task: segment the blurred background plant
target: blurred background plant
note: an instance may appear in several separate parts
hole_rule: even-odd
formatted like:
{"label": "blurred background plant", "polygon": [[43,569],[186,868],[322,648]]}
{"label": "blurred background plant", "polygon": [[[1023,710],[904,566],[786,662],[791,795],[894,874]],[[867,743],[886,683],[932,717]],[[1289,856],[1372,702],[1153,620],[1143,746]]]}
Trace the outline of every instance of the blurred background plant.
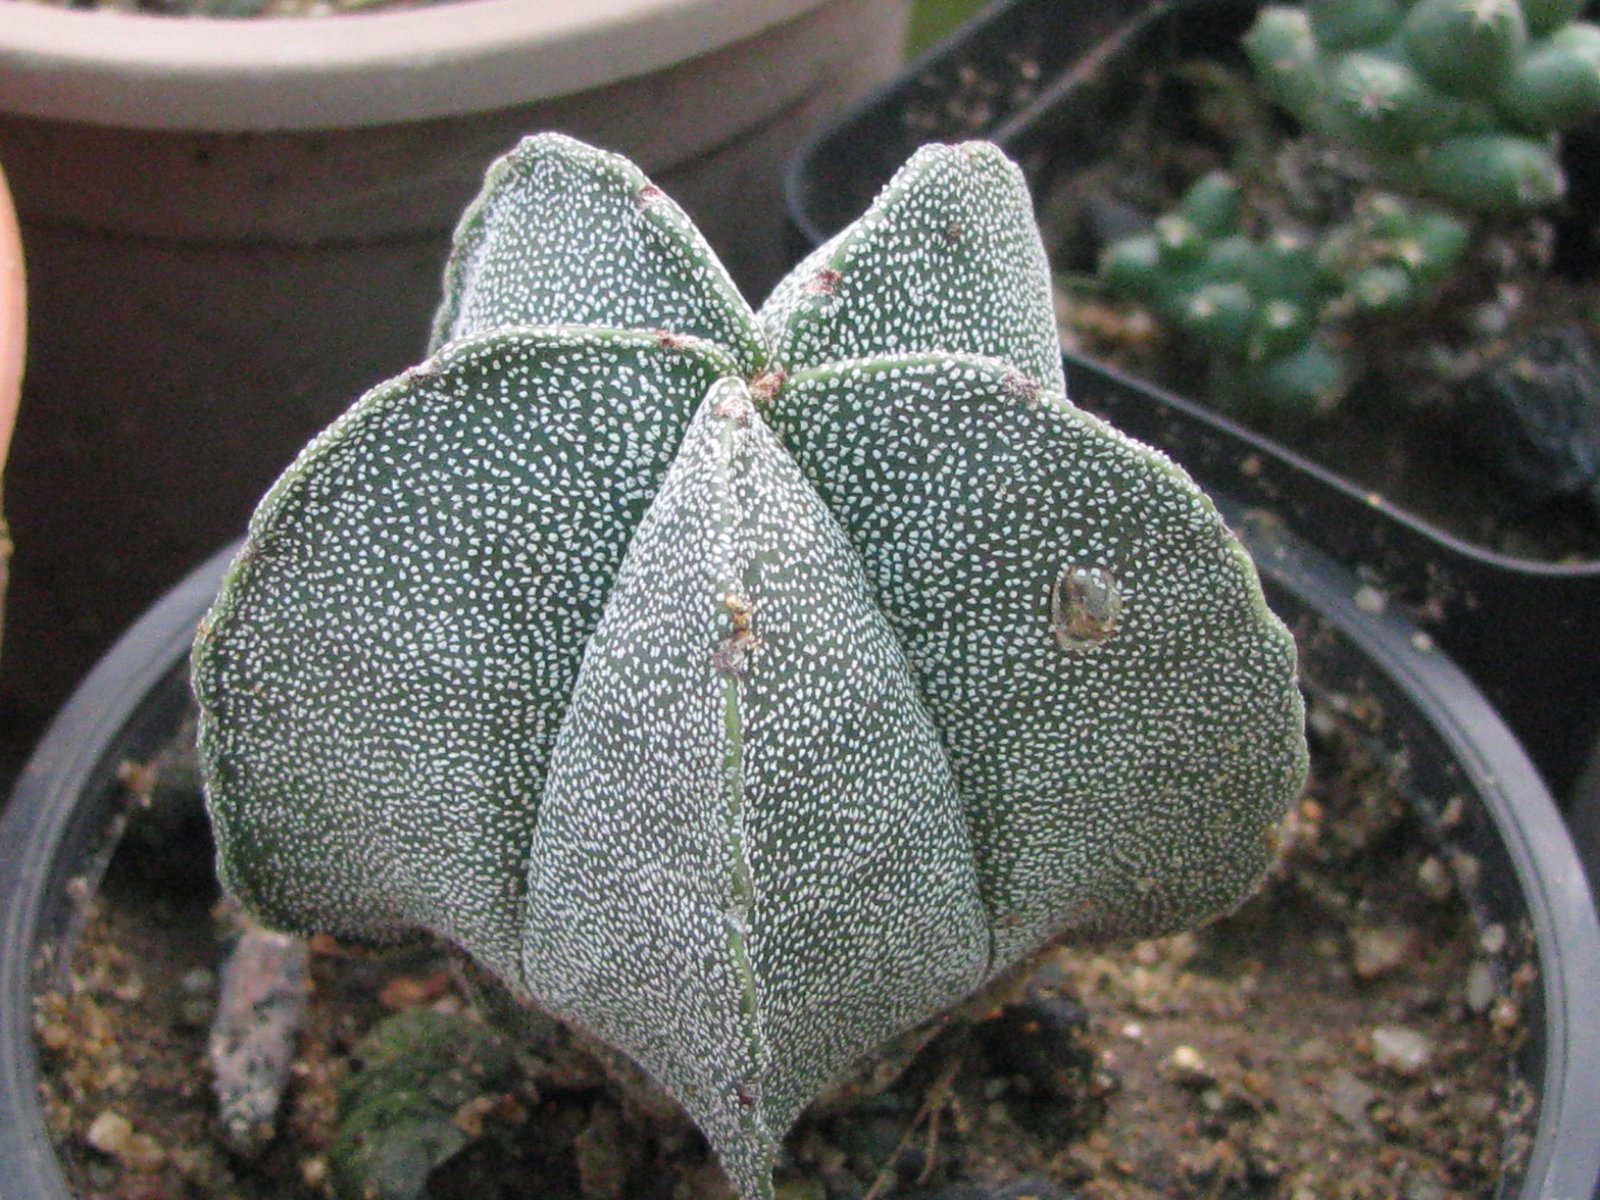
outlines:
{"label": "blurred background plant", "polygon": [[1218,407],[1277,424],[1297,423],[1335,409],[1365,369],[1367,334],[1376,324],[1445,303],[1477,309],[1465,324],[1487,330],[1506,324],[1502,281],[1548,265],[1550,240],[1538,216],[1566,192],[1557,135],[1600,113],[1600,27],[1578,20],[1582,0],[1316,0],[1302,7],[1263,7],[1242,42],[1259,92],[1297,121],[1298,130],[1275,141],[1259,119],[1238,141],[1232,169],[1201,178],[1152,228],[1112,242],[1101,258],[1101,276],[1113,290],[1141,301],[1159,321],[1200,347],[1208,360],[1208,391]]}
{"label": "blurred background plant", "polygon": [[913,58],[927,50],[987,6],[991,0],[913,0],[910,10],[906,43],[907,58]]}

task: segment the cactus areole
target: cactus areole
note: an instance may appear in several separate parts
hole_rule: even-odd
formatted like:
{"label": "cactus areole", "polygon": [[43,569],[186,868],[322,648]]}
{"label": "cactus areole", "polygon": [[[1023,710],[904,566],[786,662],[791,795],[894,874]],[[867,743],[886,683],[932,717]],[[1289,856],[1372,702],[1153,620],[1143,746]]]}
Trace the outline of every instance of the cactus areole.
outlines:
{"label": "cactus areole", "polygon": [[905,166],[862,219],[804,261],[754,313],[684,214],[629,162],[557,135],[531,137],[495,166],[459,228],[429,360],[366,395],[303,452],[263,502],[193,651],[203,759],[224,884],[250,911],[279,928],[382,942],[422,930],[455,942],[514,993],[627,1052],[684,1105],[745,1197],[766,1196],[781,1137],[810,1099],[887,1039],[948,1007],[1051,941],[1158,934],[1233,907],[1272,861],[1275,826],[1303,783],[1305,754],[1292,639],[1266,608],[1254,569],[1209,502],[1178,468],[1068,404],[1055,340],[1047,268],[1020,172],[989,144],[927,147]]}

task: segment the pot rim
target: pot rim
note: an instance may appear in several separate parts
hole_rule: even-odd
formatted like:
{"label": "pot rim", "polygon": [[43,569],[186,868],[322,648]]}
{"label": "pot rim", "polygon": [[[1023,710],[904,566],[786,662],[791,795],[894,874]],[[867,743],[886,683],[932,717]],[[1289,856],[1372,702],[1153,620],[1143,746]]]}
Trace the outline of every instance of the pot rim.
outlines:
{"label": "pot rim", "polygon": [[371,126],[499,109],[579,92],[666,68],[757,35],[821,6],[830,0],[459,0],[415,9],[284,18],[199,18],[60,8],[44,3],[9,3],[0,30],[0,112],[120,128],[222,132],[286,131]]}
{"label": "pot rim", "polygon": [[[19,225],[4,172],[0,169],[0,478],[2,480],[19,404],[26,340],[26,305],[25,274]],[[0,583],[0,605],[4,600],[3,583]],[[3,523],[0,523],[0,542],[4,542]]]}

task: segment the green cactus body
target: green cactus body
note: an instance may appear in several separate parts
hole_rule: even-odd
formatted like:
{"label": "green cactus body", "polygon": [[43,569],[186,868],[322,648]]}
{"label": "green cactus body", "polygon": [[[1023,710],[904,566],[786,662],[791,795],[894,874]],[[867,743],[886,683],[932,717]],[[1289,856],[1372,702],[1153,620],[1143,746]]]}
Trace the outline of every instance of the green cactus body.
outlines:
{"label": "green cactus body", "polygon": [[[1516,215],[1560,199],[1566,185],[1554,144],[1556,133],[1600,113],[1600,27],[1574,19],[1582,6],[1570,0],[1310,0],[1302,7],[1264,6],[1243,39],[1244,50],[1264,91],[1318,136],[1341,145],[1352,177],[1375,177],[1381,185],[1470,213]],[[1467,246],[1470,228],[1458,218],[1400,202],[1363,185],[1351,205],[1352,217],[1306,237],[1284,229],[1253,237],[1242,232],[1239,189],[1216,172],[1192,186],[1171,212],[1157,218],[1154,233],[1109,246],[1100,264],[1107,283],[1146,304],[1163,323],[1191,338],[1212,357],[1212,394],[1225,407],[1278,417],[1326,412],[1361,371],[1360,358],[1339,326],[1354,314],[1394,314],[1430,300]]]}
{"label": "green cactus body", "polygon": [[1508,134],[1481,134],[1450,138],[1422,154],[1416,166],[1418,181],[1433,195],[1469,210],[1492,212],[1510,212],[1539,207],[1561,198],[1566,184],[1552,144]]}
{"label": "green cactus body", "polygon": [[1393,313],[1405,310],[1415,303],[1416,286],[1411,275],[1402,268],[1386,264],[1375,264],[1362,269],[1352,280],[1351,295],[1360,307],[1373,313]]}
{"label": "green cactus body", "polygon": [[1471,97],[1496,88],[1512,68],[1527,43],[1528,31],[1519,0],[1417,0],[1406,16],[1401,35],[1405,49],[1423,74],[1441,90]]}
{"label": "green cactus body", "polygon": [[1362,149],[1401,155],[1450,131],[1459,119],[1459,103],[1432,88],[1420,73],[1405,63],[1374,53],[1355,51],[1343,56],[1334,71],[1326,98],[1327,122],[1347,140]]}
{"label": "green cactus body", "polygon": [[1585,0],[1521,0],[1521,5],[1530,36],[1543,38],[1578,18],[1585,8]]}
{"label": "green cactus body", "polygon": [[1257,77],[1274,101],[1303,121],[1309,121],[1323,94],[1322,67],[1318,44],[1310,17],[1304,9],[1281,6],[1266,6],[1261,9],[1242,42]]}
{"label": "green cactus body", "polygon": [[1239,224],[1241,208],[1241,188],[1227,172],[1210,172],[1191,186],[1182,199],[1178,210],[1202,236],[1213,241],[1240,233]]}
{"label": "green cactus body", "polygon": [[225,884],[268,923],[382,942],[423,930],[454,940],[525,1002],[547,1008],[626,1051],[685,1106],[746,1196],[764,1196],[782,1134],[813,1096],[892,1035],[937,1013],[1058,936],[1093,939],[1168,931],[1238,903],[1271,859],[1271,831],[1303,782],[1305,753],[1291,639],[1267,611],[1250,562],[1187,476],[1065,401],[1046,267],[1020,173],[989,145],[925,148],[903,169],[862,219],[800,265],[754,314],[683,214],[626,161],[548,134],[526,141],[496,168],[460,230],[430,360],[366,396],[303,453],[266,498],[194,648],[202,757]]}
{"label": "green cactus body", "polygon": [[1291,352],[1267,359],[1223,368],[1222,385],[1269,407],[1270,413],[1280,419],[1301,420],[1323,414],[1340,401],[1350,388],[1355,374],[1349,355],[1320,337],[1310,337]]}
{"label": "green cactus body", "polygon": [[1506,78],[1495,97],[1496,107],[1519,129],[1534,136],[1570,127],[1600,112],[1600,28],[1587,24],[1569,26],[1558,36],[1532,46]]}
{"label": "green cactus body", "polygon": [[1262,362],[1292,353],[1312,336],[1315,328],[1313,314],[1303,305],[1289,299],[1279,298],[1266,302],[1255,315],[1245,345],[1245,357],[1252,362]]}
{"label": "green cactus body", "polygon": [[1310,28],[1317,44],[1325,51],[1331,52],[1372,45],[1385,41],[1398,31],[1405,16],[1405,6],[1397,0],[1308,0],[1305,6]]}
{"label": "green cactus body", "polygon": [[1257,320],[1258,304],[1250,289],[1242,281],[1230,280],[1203,284],[1188,294],[1177,314],[1177,325],[1185,332],[1213,346],[1223,354],[1243,354]]}
{"label": "green cactus body", "polygon": [[[1466,248],[1468,227],[1451,216],[1411,206],[1382,192],[1366,196],[1352,219],[1329,230],[1316,243],[1282,232],[1255,239],[1240,232],[1237,187],[1220,172],[1199,180],[1157,225],[1158,230],[1183,229],[1180,253],[1170,249],[1171,238],[1156,234],[1138,235],[1110,245],[1102,260],[1102,276],[1113,287],[1147,304],[1164,323],[1191,338],[1212,357],[1213,395],[1225,407],[1296,421],[1330,410],[1354,382],[1361,363],[1335,329],[1351,310],[1395,314],[1429,299]],[[1193,214],[1215,210],[1227,216],[1210,222],[1210,237]]]}

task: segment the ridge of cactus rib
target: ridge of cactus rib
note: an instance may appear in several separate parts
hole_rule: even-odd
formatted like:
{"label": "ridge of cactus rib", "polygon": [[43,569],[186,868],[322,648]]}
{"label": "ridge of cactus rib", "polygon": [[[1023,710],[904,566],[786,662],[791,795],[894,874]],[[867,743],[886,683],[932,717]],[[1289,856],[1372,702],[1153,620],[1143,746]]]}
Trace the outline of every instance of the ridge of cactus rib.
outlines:
{"label": "ridge of cactus rib", "polygon": [[766,350],[750,309],[713,250],[683,211],[629,160],[556,133],[528,137],[490,168],[482,191],[460,220],[445,273],[444,298],[434,323],[430,349],[473,334],[508,326],[588,325],[647,330],[701,338],[724,347],[746,374],[761,368]]}

